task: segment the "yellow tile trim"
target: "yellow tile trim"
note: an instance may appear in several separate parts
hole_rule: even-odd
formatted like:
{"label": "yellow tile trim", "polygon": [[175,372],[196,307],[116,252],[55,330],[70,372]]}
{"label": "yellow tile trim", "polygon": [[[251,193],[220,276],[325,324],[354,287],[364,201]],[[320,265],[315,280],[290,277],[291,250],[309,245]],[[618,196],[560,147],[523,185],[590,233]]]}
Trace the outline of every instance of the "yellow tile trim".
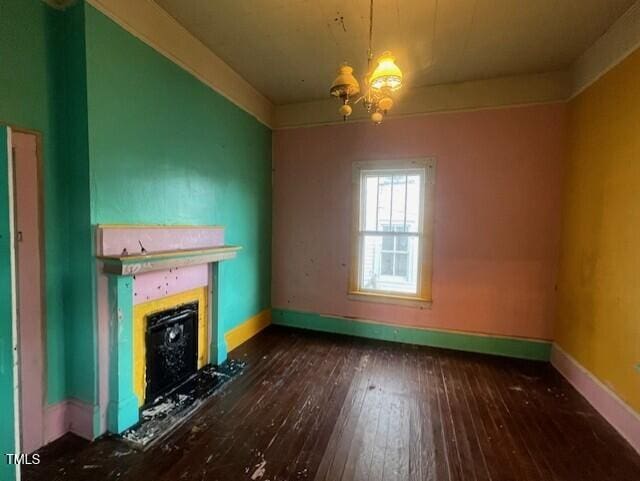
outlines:
{"label": "yellow tile trim", "polygon": [[160,311],[195,301],[199,301],[198,318],[198,369],[208,364],[208,320],[207,287],[201,287],[134,306],[133,321],[133,382],[134,392],[138,398],[138,403],[141,407],[145,401],[146,379],[146,351],[145,342],[146,320],[148,316]]}
{"label": "yellow tile trim", "polygon": [[271,324],[271,309],[269,308],[262,311],[226,333],[225,336],[228,352],[239,346],[254,336],[267,326]]}

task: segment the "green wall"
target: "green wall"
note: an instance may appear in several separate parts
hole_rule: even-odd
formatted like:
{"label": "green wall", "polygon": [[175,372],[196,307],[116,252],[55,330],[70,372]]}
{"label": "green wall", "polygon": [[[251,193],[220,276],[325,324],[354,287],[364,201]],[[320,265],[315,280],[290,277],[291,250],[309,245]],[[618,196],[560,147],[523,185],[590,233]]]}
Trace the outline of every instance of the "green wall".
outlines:
{"label": "green wall", "polygon": [[[217,224],[227,226],[227,242],[244,246],[238,258],[221,266],[219,314],[228,330],[270,305],[271,130],[83,2],[63,12],[49,8],[39,0],[1,0],[0,5],[0,122],[41,132],[43,140],[45,206],[47,398],[50,404],[71,397],[96,405],[98,393],[93,225],[100,223]],[[10,292],[1,279],[8,275],[8,247],[4,249],[0,238],[0,285],[3,307]],[[11,379],[1,369],[6,359],[0,358],[0,403],[11,399]],[[0,348],[10,346],[10,318],[0,318]],[[0,201],[0,224],[7,213],[7,202]],[[11,429],[11,416],[3,418],[2,429]],[[1,405],[4,414],[10,406]]]}
{"label": "green wall", "polygon": [[3,126],[0,130],[0,411],[2,415],[2,422],[0,422],[0,457],[0,480],[14,478],[15,470],[13,466],[6,465],[3,454],[15,452],[14,441],[15,437],[14,424],[13,360],[11,289],[10,250],[10,229],[8,179],[7,128]]}
{"label": "green wall", "polygon": [[[220,268],[219,315],[228,331],[270,305],[271,199],[271,130],[144,43],[125,31],[92,7],[85,6],[88,117],[91,197],[91,223],[218,224],[226,226],[226,243],[242,245],[243,249],[235,260],[223,263]],[[83,331],[76,344],[80,349],[80,340],[91,334]],[[87,350],[82,357],[92,354]]]}
{"label": "green wall", "polygon": [[[0,121],[11,125],[39,131],[42,135],[43,145],[42,152],[45,198],[46,314],[47,397],[50,404],[64,399],[66,392],[64,361],[64,298],[66,293],[67,269],[67,197],[64,182],[64,164],[58,139],[62,134],[62,130],[56,130],[63,96],[57,94],[64,90],[63,69],[59,68],[60,51],[59,46],[65,27],[63,14],[48,7],[39,0],[1,0],[0,5]],[[5,261],[3,252],[0,256],[0,262]]]}
{"label": "green wall", "polygon": [[163,56],[121,28],[91,6],[81,3],[64,13],[63,60],[66,95],[61,114],[69,133],[61,143],[67,168],[68,226],[69,243],[74,247],[67,254],[68,270],[65,303],[66,395],[95,405],[98,399],[95,271],[93,225],[106,223],[197,224],[219,224],[227,226],[226,242],[244,246],[238,258],[220,267],[219,315],[227,331],[270,305],[271,175],[271,131],[266,127]]}
{"label": "green wall", "polygon": [[69,134],[64,139],[64,148],[66,163],[66,184],[69,201],[68,222],[69,245],[73,247],[67,253],[68,267],[68,290],[65,300],[66,381],[67,395],[95,405],[98,398],[97,379],[97,324],[94,306],[95,277],[92,234],[90,214],[90,193],[88,131],[86,42],[85,35],[85,5],[81,2],[65,11],[64,57],[60,62],[65,72],[65,105],[62,111],[63,122]]}

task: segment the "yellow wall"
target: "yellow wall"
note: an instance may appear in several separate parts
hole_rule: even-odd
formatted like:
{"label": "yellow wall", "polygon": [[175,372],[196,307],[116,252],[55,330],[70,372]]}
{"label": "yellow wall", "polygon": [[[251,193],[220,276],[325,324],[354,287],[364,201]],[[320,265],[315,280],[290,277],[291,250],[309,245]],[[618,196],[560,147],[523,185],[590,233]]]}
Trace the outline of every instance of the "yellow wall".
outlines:
{"label": "yellow wall", "polygon": [[238,347],[265,328],[271,324],[271,309],[265,309],[259,313],[225,334],[225,340],[227,344],[227,349],[230,351]]}
{"label": "yellow wall", "polygon": [[569,144],[562,244],[562,256],[559,277],[559,307],[556,328],[556,341],[561,347],[636,410],[640,411],[640,267],[640,50],[638,50],[570,102]]}

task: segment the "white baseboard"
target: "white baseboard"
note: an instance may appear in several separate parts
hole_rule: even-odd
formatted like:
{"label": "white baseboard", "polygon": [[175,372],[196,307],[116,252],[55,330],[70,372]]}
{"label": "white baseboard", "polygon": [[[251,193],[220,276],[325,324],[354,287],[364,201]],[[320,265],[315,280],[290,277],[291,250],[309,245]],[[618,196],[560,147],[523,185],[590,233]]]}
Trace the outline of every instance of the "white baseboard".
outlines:
{"label": "white baseboard", "polygon": [[605,385],[567,353],[554,343],[551,355],[551,363],[624,438],[628,441],[635,450],[640,454],[640,414],[633,409],[614,392]]}

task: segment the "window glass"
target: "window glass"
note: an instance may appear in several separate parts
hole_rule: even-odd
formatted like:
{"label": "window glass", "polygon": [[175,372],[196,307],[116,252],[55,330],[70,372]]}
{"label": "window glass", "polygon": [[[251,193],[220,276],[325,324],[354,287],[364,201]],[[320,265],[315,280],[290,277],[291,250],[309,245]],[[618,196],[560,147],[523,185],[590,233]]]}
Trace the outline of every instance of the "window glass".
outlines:
{"label": "window glass", "polygon": [[359,290],[365,290],[394,293],[417,294],[419,281],[421,220],[422,220],[421,204],[424,172],[418,169],[386,171],[361,171],[360,233],[359,247],[360,245]]}

